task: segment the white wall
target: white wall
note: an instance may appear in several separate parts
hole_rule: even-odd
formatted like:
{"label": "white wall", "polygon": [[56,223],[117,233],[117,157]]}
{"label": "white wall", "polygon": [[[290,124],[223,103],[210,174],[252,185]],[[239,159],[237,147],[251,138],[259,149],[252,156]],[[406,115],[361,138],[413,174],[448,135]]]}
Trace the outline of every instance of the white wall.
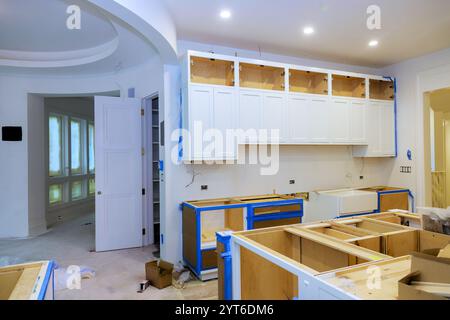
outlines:
{"label": "white wall", "polygon": [[[391,185],[401,185],[410,188],[416,196],[417,204],[421,206],[430,204],[431,196],[426,197],[425,188],[426,181],[425,176],[424,145],[424,118],[423,113],[424,105],[423,92],[441,88],[450,87],[450,49],[446,49],[435,53],[407,61],[385,68],[383,71],[396,77],[397,81],[398,129],[398,145],[399,157],[390,164],[390,177],[388,183]],[[400,166],[412,166],[412,174],[404,174],[400,173]],[[407,149],[411,149],[413,153],[413,161],[407,160]]]}
{"label": "white wall", "polygon": [[27,237],[29,233],[28,221],[29,217],[29,203],[34,192],[40,192],[37,184],[28,186],[28,181],[33,173],[28,171],[41,170],[34,167],[28,167],[28,154],[33,157],[33,147],[28,140],[28,93],[43,94],[86,94],[119,90],[126,98],[128,88],[136,87],[136,97],[143,97],[158,91],[162,91],[162,79],[163,75],[162,66],[159,58],[155,58],[145,65],[123,71],[118,74],[109,74],[97,76],[90,76],[78,77],[74,74],[70,77],[51,77],[35,73],[28,75],[0,74],[0,126],[11,125],[22,126],[24,131],[24,142],[0,142],[0,238],[13,237]]}
{"label": "white wall", "polygon": [[[183,201],[223,197],[252,195],[272,193],[275,189],[276,193],[287,193],[347,187],[360,187],[382,185],[386,184],[390,175],[393,159],[366,159],[363,164],[361,159],[353,159],[350,147],[342,146],[284,146],[280,147],[280,172],[274,176],[261,176],[259,171],[260,167],[251,165],[177,165],[170,162],[170,155],[172,148],[177,148],[177,143],[170,140],[170,133],[179,127],[179,92],[176,80],[179,76],[180,70],[166,69],[165,76],[166,85],[165,87],[166,147],[164,151],[165,159],[166,181],[162,184],[165,202],[164,215],[161,226],[165,241],[162,247],[162,258],[175,262],[181,259],[181,214],[179,206]],[[379,70],[355,66],[347,66],[326,62],[262,53],[261,59],[311,66],[337,69],[347,71],[368,73],[382,75]],[[234,55],[236,51],[240,57],[259,58],[259,53],[255,52],[204,44],[179,41],[178,45],[180,57],[188,50],[208,51],[212,50],[216,53]],[[191,186],[185,187],[191,182],[193,168],[198,175]],[[203,184],[209,185],[208,191],[200,191]],[[288,184],[291,179],[297,180],[295,185]],[[359,180],[360,175],[364,176],[365,180]]]}
{"label": "white wall", "polygon": [[35,236],[41,234],[46,231],[47,227],[46,222],[46,189],[45,145],[45,112],[44,101],[42,97],[34,95],[28,95],[27,116],[27,122],[28,126],[27,130],[28,158],[28,230],[29,236]]}

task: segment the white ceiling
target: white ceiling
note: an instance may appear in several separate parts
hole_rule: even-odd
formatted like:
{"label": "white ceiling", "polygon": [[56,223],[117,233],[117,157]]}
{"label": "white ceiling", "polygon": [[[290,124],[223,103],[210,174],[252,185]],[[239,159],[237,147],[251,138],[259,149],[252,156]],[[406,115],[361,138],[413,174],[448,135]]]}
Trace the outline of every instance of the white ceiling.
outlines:
{"label": "white ceiling", "polygon": [[[450,47],[450,0],[190,0],[164,0],[177,25],[178,37],[183,40],[195,41],[254,50],[260,47],[262,51],[280,54],[291,55],[373,67],[381,67]],[[369,31],[366,25],[367,16],[366,12],[368,5],[376,4],[381,7],[382,30]],[[315,26],[316,32],[313,36],[305,36],[301,30],[307,25]],[[219,17],[220,10],[225,8],[233,12],[230,20],[224,20]],[[377,48],[368,48],[368,42],[372,39],[378,39],[380,44]]]}
{"label": "white ceiling", "polygon": [[[113,72],[141,64],[158,55],[153,46],[143,37],[133,29],[116,18],[99,10],[84,0],[0,0],[0,71],[45,73],[54,74],[91,74]],[[69,30],[66,26],[66,21],[69,15],[66,11],[68,6],[73,4],[81,6],[81,30]]]}

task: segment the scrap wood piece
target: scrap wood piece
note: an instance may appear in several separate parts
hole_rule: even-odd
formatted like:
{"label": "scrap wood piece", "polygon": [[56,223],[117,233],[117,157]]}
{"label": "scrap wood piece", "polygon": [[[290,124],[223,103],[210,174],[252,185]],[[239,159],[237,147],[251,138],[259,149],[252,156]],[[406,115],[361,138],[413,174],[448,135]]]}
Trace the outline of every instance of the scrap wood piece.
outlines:
{"label": "scrap wood piece", "polygon": [[450,260],[450,245],[449,243],[446,247],[441,250],[440,251],[438,255],[439,258],[449,258]]}
{"label": "scrap wood piece", "polygon": [[410,283],[415,289],[442,296],[448,298],[450,298],[450,284],[446,283],[436,283],[426,282],[414,281]]}

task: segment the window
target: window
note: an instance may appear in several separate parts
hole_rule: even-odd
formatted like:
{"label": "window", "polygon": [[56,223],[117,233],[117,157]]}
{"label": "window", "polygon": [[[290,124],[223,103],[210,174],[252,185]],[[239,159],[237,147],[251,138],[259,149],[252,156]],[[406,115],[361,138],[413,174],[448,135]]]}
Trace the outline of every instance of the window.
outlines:
{"label": "window", "polygon": [[70,124],[71,126],[70,130],[71,134],[71,170],[72,174],[82,174],[82,148],[81,125],[81,121],[75,120],[71,120]]}
{"label": "window", "polygon": [[83,191],[83,185],[82,181],[76,181],[71,183],[71,197],[72,201],[75,200],[79,200],[83,198],[84,198]]}
{"label": "window", "polygon": [[91,119],[59,113],[51,112],[48,117],[48,132],[49,136],[48,155],[48,203],[49,207],[58,207],[91,198],[95,195],[95,126]]}
{"label": "window", "polygon": [[51,205],[57,204],[62,202],[63,199],[62,194],[62,190],[63,188],[61,184],[57,184],[59,185],[51,185],[49,188],[49,201]]}
{"label": "window", "polygon": [[60,176],[63,174],[62,169],[62,121],[61,117],[57,116],[50,116],[49,119],[49,175],[53,177],[56,176]]}
{"label": "window", "polygon": [[88,187],[89,195],[94,195],[95,193],[95,178],[91,178],[90,180],[89,178],[89,185]]}
{"label": "window", "polygon": [[88,146],[89,152],[89,172],[91,173],[95,172],[95,155],[94,151],[95,139],[95,130],[94,125],[93,123],[89,123],[89,134],[88,132],[89,140]]}

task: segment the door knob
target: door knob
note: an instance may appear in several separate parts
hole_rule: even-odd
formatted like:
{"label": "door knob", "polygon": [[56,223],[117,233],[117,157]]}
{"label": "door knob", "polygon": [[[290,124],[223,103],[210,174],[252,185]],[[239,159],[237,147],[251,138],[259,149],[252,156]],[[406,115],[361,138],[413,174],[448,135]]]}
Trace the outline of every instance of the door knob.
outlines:
{"label": "door knob", "polygon": [[98,195],[102,195],[102,192],[100,191],[97,192]]}

